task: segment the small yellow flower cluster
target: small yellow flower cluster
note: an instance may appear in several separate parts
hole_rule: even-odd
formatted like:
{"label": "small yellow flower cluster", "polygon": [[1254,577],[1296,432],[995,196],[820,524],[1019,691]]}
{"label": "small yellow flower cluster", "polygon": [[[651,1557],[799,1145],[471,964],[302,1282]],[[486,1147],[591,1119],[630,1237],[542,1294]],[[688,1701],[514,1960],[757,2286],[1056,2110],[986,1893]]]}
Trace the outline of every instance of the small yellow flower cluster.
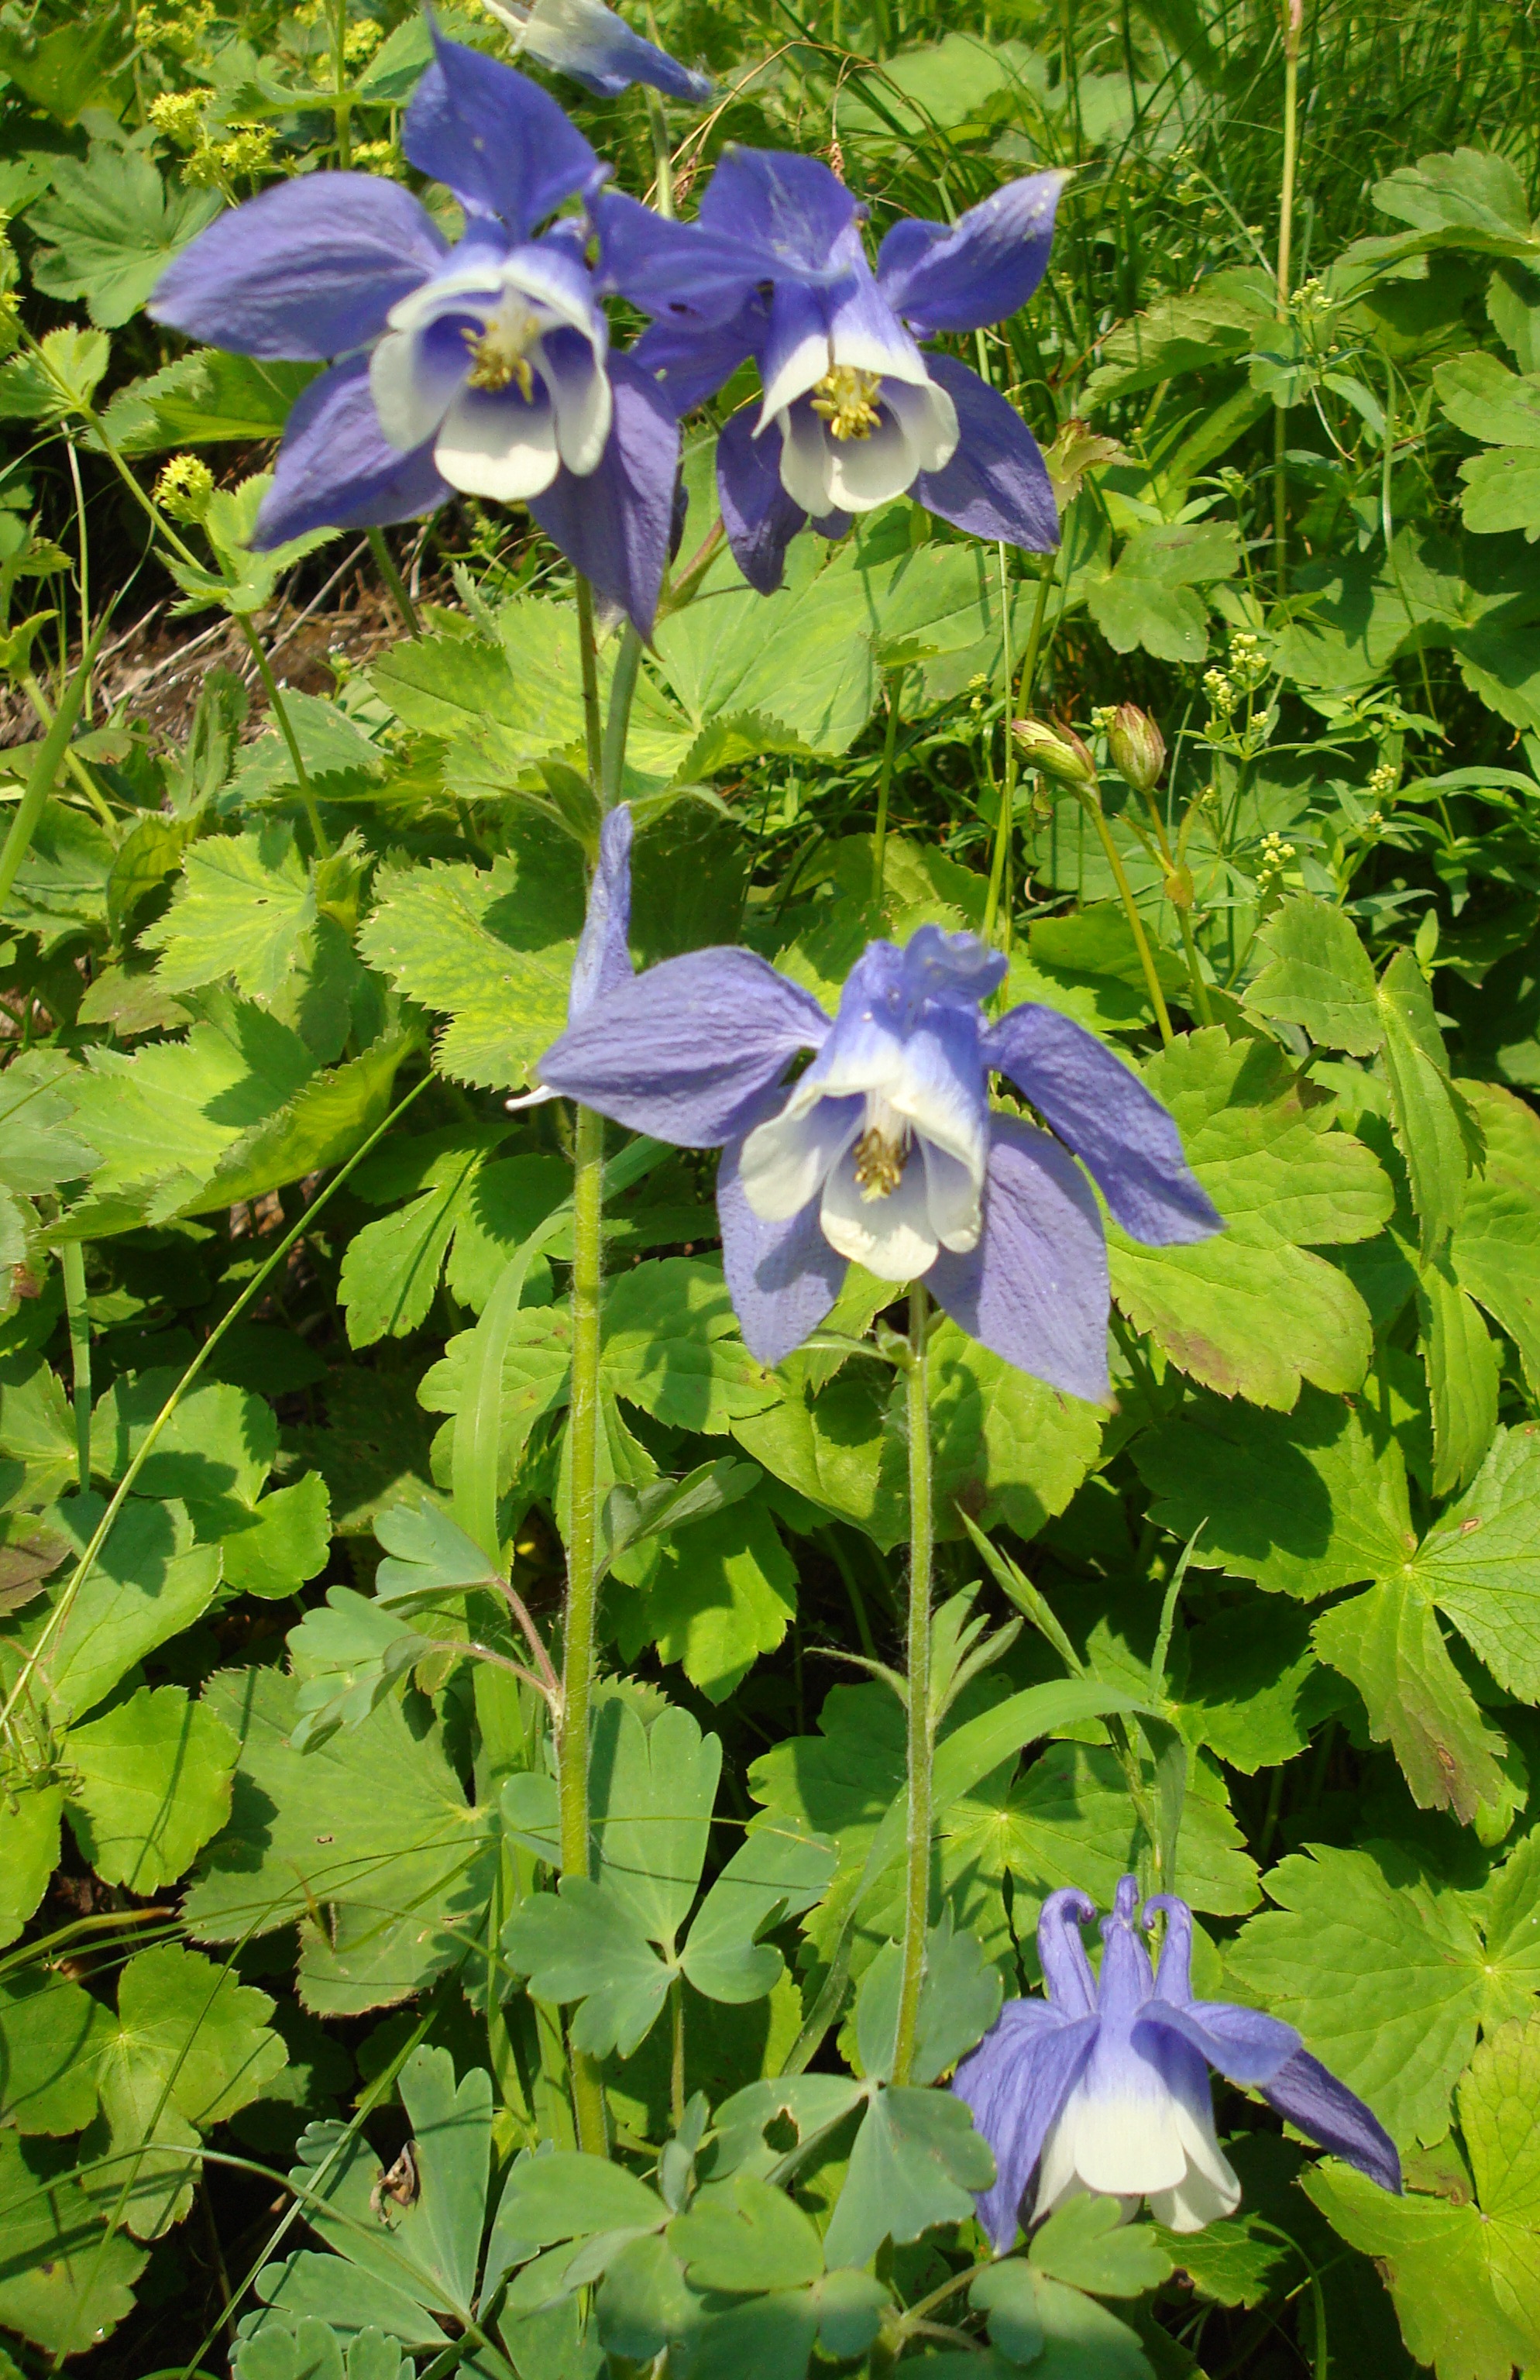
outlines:
{"label": "small yellow flower cluster", "polygon": [[211,468],[200,457],[186,452],[172,456],[160,472],[153,490],[153,500],[169,516],[190,524],[203,521],[215,488]]}
{"label": "small yellow flower cluster", "polygon": [[1368,788],[1372,795],[1380,800],[1395,791],[1397,781],[1397,771],[1391,763],[1382,762],[1372,771],[1368,782]]}
{"label": "small yellow flower cluster", "polygon": [[1286,867],[1296,856],[1296,846],[1282,837],[1276,829],[1262,837],[1262,859],[1256,872],[1259,890],[1266,892],[1277,878],[1281,876]]}
{"label": "small yellow flower cluster", "polygon": [[1269,663],[1260,649],[1257,638],[1249,632],[1236,631],[1230,639],[1228,662],[1229,675],[1238,689],[1248,690],[1258,684],[1268,674]]}
{"label": "small yellow flower cluster", "polygon": [[380,139],[355,144],[351,151],[350,164],[355,170],[373,173],[394,178],[402,178],[406,169],[405,160],[396,146],[388,139]]}
{"label": "small yellow flower cluster", "polygon": [[358,68],[366,64],[379,46],[383,37],[381,27],[372,20],[366,19],[349,28],[344,38],[344,60],[349,67]]}
{"label": "small yellow flower cluster", "polygon": [[1107,734],[1116,718],[1118,707],[1114,705],[1100,705],[1092,709],[1090,722],[1093,731]]}
{"label": "small yellow flower cluster", "polygon": [[181,147],[191,149],[200,144],[203,111],[217,96],[210,88],[196,88],[181,91],[162,93],[152,101],[148,112],[150,121],[154,129]]}
{"label": "small yellow flower cluster", "polygon": [[135,38],[142,48],[168,51],[181,58],[188,57],[200,47],[215,13],[213,0],[185,0],[185,5],[174,11],[164,12],[152,5],[139,6],[135,19]]}
{"label": "small yellow flower cluster", "polygon": [[225,139],[214,142],[205,139],[188,159],[183,176],[192,186],[212,187],[236,176],[256,176],[271,169],[275,134],[272,127],[249,124],[230,125]]}
{"label": "small yellow flower cluster", "polygon": [[1217,717],[1228,718],[1234,707],[1237,690],[1230,676],[1218,668],[1212,667],[1205,673],[1202,684],[1211,710]]}
{"label": "small yellow flower cluster", "polygon": [[1291,308],[1298,318],[1306,321],[1315,320],[1330,310],[1331,301],[1328,296],[1322,280],[1317,276],[1311,276],[1297,290],[1291,300]]}

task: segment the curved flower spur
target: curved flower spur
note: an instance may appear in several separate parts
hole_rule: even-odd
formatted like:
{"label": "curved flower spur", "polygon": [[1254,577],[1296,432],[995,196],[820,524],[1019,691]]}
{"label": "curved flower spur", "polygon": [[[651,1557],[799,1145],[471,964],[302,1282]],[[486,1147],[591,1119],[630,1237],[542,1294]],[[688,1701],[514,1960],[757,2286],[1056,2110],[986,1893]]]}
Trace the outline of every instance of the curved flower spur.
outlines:
{"label": "curved flower spur", "polygon": [[[726,1278],[746,1343],[762,1363],[778,1363],[825,1318],[852,1259],[893,1283],[923,1279],[944,1308],[982,1344],[1053,1386],[1094,1402],[1106,1400],[1109,1282],[1103,1224],[1082,1160],[1124,1230],[1156,1245],[1203,1239],[1222,1225],[1184,1160],[1171,1117],[1108,1049],[1056,1010],[1026,1002],[987,1026],[980,1004],[1000,983],[1006,962],[976,937],[925,925],[903,948],[872,943],[848,977],[836,1018],[750,951],[712,947],[667,961],[585,1009],[540,1061],[541,1083],[631,1128],[685,1146],[722,1148],[717,1191]],[[1049,1130],[990,1106],[988,1080],[997,1071],[1031,1101]],[[788,1087],[793,1060],[811,1049],[813,1061]]]}
{"label": "curved flower spur", "polygon": [[[1148,2204],[1155,2218],[1177,2232],[1194,2231],[1234,2211],[1242,2188],[1214,2132],[1208,2068],[1260,2095],[1299,2130],[1394,2193],[1402,2186],[1395,2144],[1368,2108],[1302,2046],[1294,2028],[1256,2010],[1193,1999],[1191,1988],[1192,1912],[1175,1896],[1155,1896],[1140,1911],[1138,1879],[1126,1876],[1100,1928],[1104,1944],[1099,1980],[1092,1974],[1079,1929],[1096,1916],[1095,1905],[1076,1888],[1056,1890],[1043,1903],[1037,1936],[1047,1998],[1010,2001],[978,2047],[959,2067],[951,2088],[967,2104],[996,2157],[997,2181],[977,2198],[978,2217],[1000,2254],[1013,2246],[1019,2219],[1035,2224],[1083,2189]],[[1157,1972],[1136,1930],[1158,1912],[1168,1922]],[[1029,2207],[1023,2204],[1035,2174],[1037,2183]]]}
{"label": "curved flower spur", "polygon": [[745,577],[764,593],[780,585],[786,544],[810,520],[826,536],[843,534],[851,517],[909,490],[928,509],[969,533],[1043,552],[1058,545],[1057,506],[1038,446],[1013,407],[954,358],[920,351],[919,340],[975,331],[1019,310],[1037,287],[1047,265],[1064,172],[1049,171],[1013,180],[950,225],[907,218],[887,232],[873,273],[860,237],[865,210],[820,161],[784,152],[730,150],[716,167],[695,224],[664,223],[622,193],[604,192],[594,205],[608,273],[656,321],[636,347],[637,361],[657,374],[681,414],[712,395],[750,356],[761,374],[762,404],[734,415],[718,440],[717,468],[723,525]]}
{"label": "curved flower spur", "polygon": [[435,56],[406,110],[402,146],[413,165],[450,188],[467,212],[466,234],[452,250],[418,200],[394,183],[363,174],[322,172],[276,187],[219,219],[167,269],[149,309],[157,321],[239,354],[336,362],[306,390],[293,410],[253,542],[265,549],[321,526],[373,526],[429,512],[455,490],[529,508],[541,528],[607,598],[649,633],[673,527],[679,434],[671,407],[649,376],[609,351],[608,329],[587,259],[587,217],[552,216],[576,198],[589,200],[608,170],[549,94],[514,69],[435,34]]}

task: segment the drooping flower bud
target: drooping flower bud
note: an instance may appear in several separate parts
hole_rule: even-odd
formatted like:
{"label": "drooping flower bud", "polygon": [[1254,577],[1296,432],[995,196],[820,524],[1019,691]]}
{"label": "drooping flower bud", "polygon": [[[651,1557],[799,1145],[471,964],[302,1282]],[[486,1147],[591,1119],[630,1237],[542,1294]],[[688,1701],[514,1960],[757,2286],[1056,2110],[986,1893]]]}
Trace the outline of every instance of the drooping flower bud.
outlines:
{"label": "drooping flower bud", "polygon": [[1013,733],[1025,760],[1034,770],[1056,782],[1076,787],[1095,786],[1097,774],[1093,758],[1083,742],[1070,728],[1034,719],[1013,721]]}
{"label": "drooping flower bud", "polygon": [[1167,749],[1158,723],[1135,705],[1125,701],[1118,708],[1109,728],[1109,749],[1115,767],[1135,792],[1147,795],[1155,789],[1164,769]]}

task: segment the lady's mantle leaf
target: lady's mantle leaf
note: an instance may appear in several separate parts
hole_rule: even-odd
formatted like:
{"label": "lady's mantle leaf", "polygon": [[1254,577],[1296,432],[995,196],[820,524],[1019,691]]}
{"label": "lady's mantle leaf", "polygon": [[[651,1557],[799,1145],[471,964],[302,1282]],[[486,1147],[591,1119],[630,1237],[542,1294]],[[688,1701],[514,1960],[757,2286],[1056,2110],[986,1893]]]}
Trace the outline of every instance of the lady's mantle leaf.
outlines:
{"label": "lady's mantle leaf", "polygon": [[1227,1220],[1225,1233],[1194,1245],[1169,1248],[1137,1246],[1115,1230],[1110,1233],[1112,1286],[1119,1306],[1184,1370],[1222,1394],[1288,1411],[1299,1396],[1302,1376],[1327,1389],[1352,1390],[1363,1379],[1372,1344],[1367,1309],[1343,1273],[1306,1250],[1316,1245],[1352,1243],[1373,1237],[1393,1211],[1392,1187],[1368,1149],[1343,1132],[1319,1129],[1308,1093],[1279,1051],[1259,1042],[1231,1042],[1218,1026],[1187,1037],[1149,1062],[1146,1080],[1174,1114],[1193,1170]]}
{"label": "lady's mantle leaf", "polygon": [[1456,1892],[1423,1880],[1393,1846],[1350,1850],[1323,1847],[1284,1859],[1266,1878],[1267,1891],[1279,1907],[1249,1922],[1227,1962],[1242,1986],[1275,2014],[1298,2026],[1307,2047],[1368,2103],[1398,2141],[1437,2141],[1446,2129],[1451,2087],[1471,2057],[1477,2031],[1531,2012],[1540,1976],[1540,1840],[1531,1837],[1521,1844],[1480,1894]]}
{"label": "lady's mantle leaf", "polygon": [[67,1757],[77,1777],[68,1815],[81,1851],[103,1879],[140,1894],[152,1894],[184,1873],[200,1849],[229,1815],[232,1781],[239,1747],[228,1726],[207,1706],[190,1703],[184,1688],[146,1688],[69,1734]]}
{"label": "lady's mantle leaf", "polygon": [[1506,2023],[1478,2047],[1457,2093],[1461,2128],[1471,2166],[1475,2203],[1414,2195],[1393,2198],[1336,2161],[1316,2167],[1303,2178],[1307,2194],[1349,2244],[1380,2260],[1409,2348],[1420,2362],[1433,2362],[1440,2380],[1507,2380],[1513,2364],[1528,2369],[1540,2355],[1540,2255],[1535,2236],[1540,2206],[1540,2144],[1534,2112],[1540,2096],[1540,2019]]}

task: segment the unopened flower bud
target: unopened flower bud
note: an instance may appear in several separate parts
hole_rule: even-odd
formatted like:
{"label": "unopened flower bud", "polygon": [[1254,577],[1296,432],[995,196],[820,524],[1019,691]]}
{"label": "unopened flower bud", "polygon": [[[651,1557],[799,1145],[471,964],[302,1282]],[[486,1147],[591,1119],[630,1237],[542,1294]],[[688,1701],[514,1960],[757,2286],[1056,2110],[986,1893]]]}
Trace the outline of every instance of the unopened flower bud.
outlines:
{"label": "unopened flower bud", "polygon": [[1071,729],[1033,719],[1013,721],[1013,732],[1026,762],[1041,774],[1060,783],[1088,788],[1097,783],[1097,768],[1088,748]]}
{"label": "unopened flower bud", "polygon": [[1126,701],[1118,708],[1109,730],[1109,747],[1114,766],[1134,790],[1146,795],[1154,790],[1160,778],[1166,760],[1166,747],[1159,727],[1145,711]]}

